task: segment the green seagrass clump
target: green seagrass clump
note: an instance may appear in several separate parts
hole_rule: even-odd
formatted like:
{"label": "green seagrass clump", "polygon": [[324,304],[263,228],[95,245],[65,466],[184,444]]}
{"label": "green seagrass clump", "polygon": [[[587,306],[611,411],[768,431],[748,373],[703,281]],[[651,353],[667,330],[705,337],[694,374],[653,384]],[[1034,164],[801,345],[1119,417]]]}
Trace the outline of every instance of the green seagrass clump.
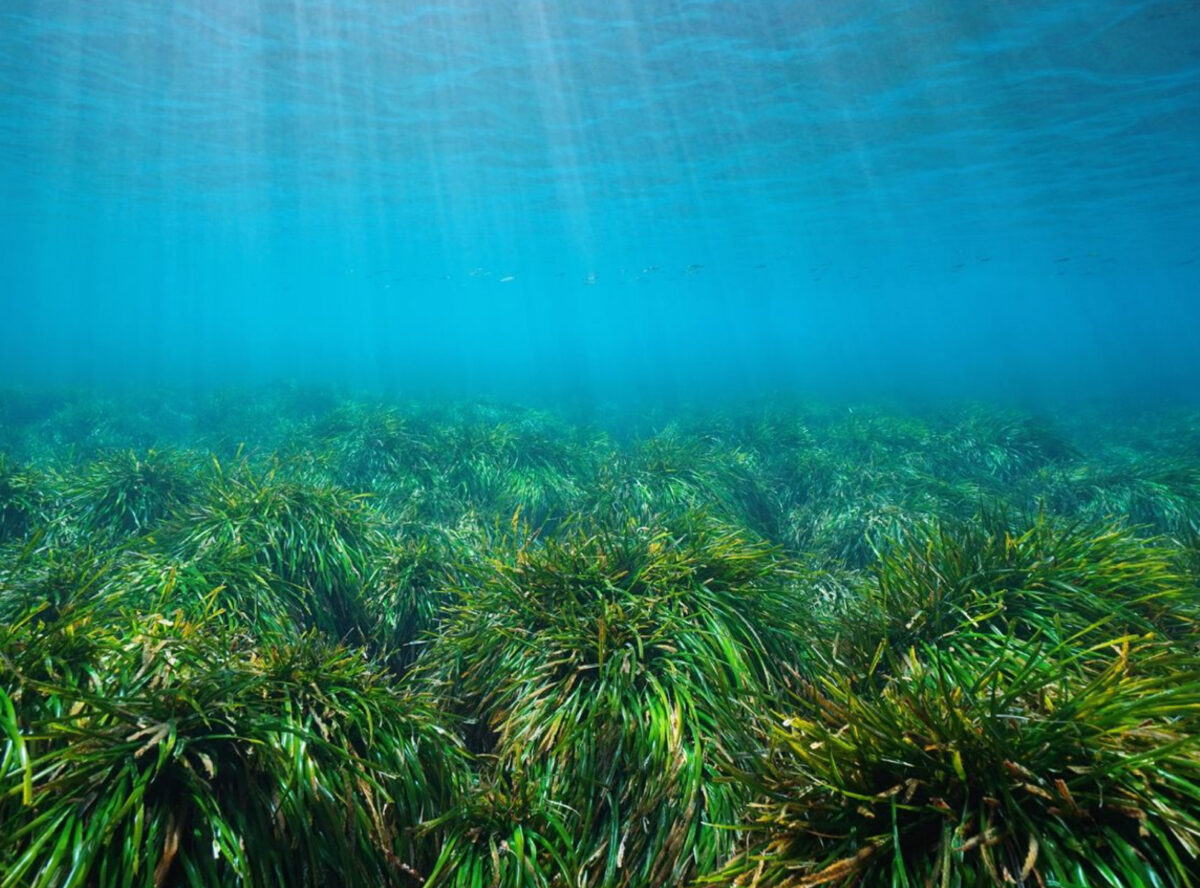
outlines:
{"label": "green seagrass clump", "polygon": [[777,689],[779,675],[800,658],[795,632],[805,613],[774,549],[701,515],[676,525],[600,525],[582,522],[545,539],[513,533],[462,586],[425,658],[428,678],[476,729],[468,740],[495,762],[488,792],[522,800],[523,818],[537,838],[516,849],[510,827],[484,816],[477,801],[457,816],[451,846],[461,858],[444,863],[445,884],[460,884],[453,874],[484,869],[497,879],[505,864],[487,864],[495,847],[504,842],[509,853],[528,854],[530,866],[568,869],[569,879],[548,884],[613,885],[681,884],[712,867],[732,849],[732,833],[717,826],[733,822],[745,798],[744,789],[720,776],[734,760],[751,753],[747,725]]}
{"label": "green seagrass clump", "polygon": [[634,441],[600,465],[588,510],[602,521],[619,522],[631,517],[645,519],[651,516],[679,519],[692,512],[705,511],[732,523],[741,520],[745,499],[753,493],[754,479],[750,454],[710,437],[688,435],[675,425],[668,425],[653,435]]}
{"label": "green seagrass clump", "polygon": [[[246,636],[216,623],[166,615],[95,618],[82,614],[51,632],[29,620],[4,633],[0,652],[9,668],[0,684],[0,883],[6,886],[247,885],[274,886],[415,885],[437,858],[438,837],[418,827],[441,814],[460,791],[466,764],[465,754],[427,698],[394,686],[389,674],[354,649],[339,647],[312,635],[282,639]],[[67,650],[48,642],[65,634],[88,641]]]}
{"label": "green seagrass clump", "polygon": [[87,534],[104,534],[117,538],[148,532],[165,518],[187,506],[195,494],[199,485],[187,455],[151,449],[140,454],[131,450],[115,452],[102,457],[68,480],[65,498],[65,506],[73,513],[72,518]]}
{"label": "green seagrass clump", "polygon": [[230,563],[236,571],[250,564],[269,580],[280,600],[287,602],[299,628],[319,628],[336,638],[361,637],[367,621],[362,599],[364,582],[387,542],[379,519],[366,504],[364,496],[339,488],[283,478],[275,466],[257,474],[245,462],[229,472],[214,460],[212,476],[191,507],[160,534],[167,551],[175,557],[205,565],[210,582],[225,582],[221,564]]}
{"label": "green seagrass clump", "polygon": [[332,479],[341,485],[351,489],[360,490],[403,478],[428,485],[435,471],[433,464],[437,453],[436,443],[427,426],[394,407],[373,407],[357,404],[347,404],[332,411],[319,422],[314,429],[317,450],[329,465]]}
{"label": "green seagrass clump", "polygon": [[965,636],[910,648],[883,689],[856,690],[852,681],[832,674],[809,688],[769,731],[769,751],[743,779],[758,785],[760,796],[750,809],[747,845],[710,884],[791,888],[815,886],[1195,885],[1200,845],[1200,660],[1153,642],[1117,637],[1086,651],[1001,635]]}
{"label": "green seagrass clump", "polygon": [[1154,457],[1136,456],[1109,463],[1081,465],[1071,472],[1054,493],[1062,508],[1108,520],[1118,519],[1152,533],[1165,534],[1177,537],[1200,531],[1200,467],[1192,459],[1160,455]]}
{"label": "green seagrass clump", "polygon": [[855,669],[869,671],[865,658],[876,664],[888,654],[900,654],[912,644],[939,642],[965,632],[990,632],[1086,648],[1103,639],[1124,634],[1181,637],[1195,631],[1196,593],[1177,548],[1122,527],[1055,520],[1044,515],[1014,524],[997,513],[986,513],[966,522],[929,520],[906,531],[890,542],[862,589],[859,599],[848,606],[835,643],[836,655]]}
{"label": "green seagrass clump", "polygon": [[43,474],[31,466],[24,466],[13,463],[4,454],[0,453],[0,544],[25,539],[35,530],[49,522],[52,497]]}

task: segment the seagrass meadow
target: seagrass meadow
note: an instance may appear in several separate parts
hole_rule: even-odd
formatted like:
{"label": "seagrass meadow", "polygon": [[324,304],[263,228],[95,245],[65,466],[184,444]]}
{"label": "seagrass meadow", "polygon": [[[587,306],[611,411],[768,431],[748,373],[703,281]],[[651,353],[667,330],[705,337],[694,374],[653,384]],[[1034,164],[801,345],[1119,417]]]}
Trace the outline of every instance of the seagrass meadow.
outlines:
{"label": "seagrass meadow", "polygon": [[0,0],[0,888],[1200,888],[1200,0]]}
{"label": "seagrass meadow", "polygon": [[882,886],[1192,886],[1200,881],[1200,410],[1035,412],[967,404],[879,405],[772,399],[728,407],[570,411],[492,402],[408,401],[285,386],[178,396],[4,390],[0,396],[0,878],[2,888],[156,886],[428,886],[432,888],[586,888]]}

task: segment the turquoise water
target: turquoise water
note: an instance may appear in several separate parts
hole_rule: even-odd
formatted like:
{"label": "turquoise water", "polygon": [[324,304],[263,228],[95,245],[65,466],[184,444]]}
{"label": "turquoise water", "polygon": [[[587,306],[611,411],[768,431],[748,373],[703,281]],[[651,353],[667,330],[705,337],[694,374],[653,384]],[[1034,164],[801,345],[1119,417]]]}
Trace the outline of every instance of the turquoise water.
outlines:
{"label": "turquoise water", "polygon": [[0,887],[662,888],[1200,886],[1200,0],[513,0],[0,0]]}
{"label": "turquoise water", "polygon": [[295,379],[401,389],[441,386],[465,393],[594,394],[776,390],[946,393],[976,397],[1194,398],[1200,356],[1200,7],[1193,0],[978,3],[665,0],[423,4],[377,0],[146,0],[6,0],[0,7],[0,261],[4,265],[0,371],[7,382],[178,384]]}

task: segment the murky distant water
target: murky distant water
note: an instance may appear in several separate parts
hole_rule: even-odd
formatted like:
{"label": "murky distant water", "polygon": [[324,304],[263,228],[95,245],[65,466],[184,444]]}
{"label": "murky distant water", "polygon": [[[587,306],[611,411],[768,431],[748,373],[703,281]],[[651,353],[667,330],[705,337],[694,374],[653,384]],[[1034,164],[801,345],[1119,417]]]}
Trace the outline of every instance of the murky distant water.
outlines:
{"label": "murky distant water", "polygon": [[744,0],[603,0],[414,3],[389,0],[6,0],[0,7],[0,380],[165,383],[293,378],[393,387],[443,385],[458,391],[609,393],[851,389],[1009,396],[1195,397],[1200,368],[1200,5],[1191,0],[1032,2]]}

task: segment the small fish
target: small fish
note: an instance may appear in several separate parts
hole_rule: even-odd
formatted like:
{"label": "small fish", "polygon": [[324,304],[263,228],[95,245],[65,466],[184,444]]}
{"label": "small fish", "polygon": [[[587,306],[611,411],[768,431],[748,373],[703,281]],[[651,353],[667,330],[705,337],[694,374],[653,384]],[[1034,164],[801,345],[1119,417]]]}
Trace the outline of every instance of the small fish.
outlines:
{"label": "small fish", "polygon": [[508,275],[500,278],[499,281],[501,283],[506,283],[514,281],[516,279],[515,275]]}
{"label": "small fish", "polygon": [[587,285],[595,285],[598,280],[597,274],[593,272],[587,275],[584,282]]}

